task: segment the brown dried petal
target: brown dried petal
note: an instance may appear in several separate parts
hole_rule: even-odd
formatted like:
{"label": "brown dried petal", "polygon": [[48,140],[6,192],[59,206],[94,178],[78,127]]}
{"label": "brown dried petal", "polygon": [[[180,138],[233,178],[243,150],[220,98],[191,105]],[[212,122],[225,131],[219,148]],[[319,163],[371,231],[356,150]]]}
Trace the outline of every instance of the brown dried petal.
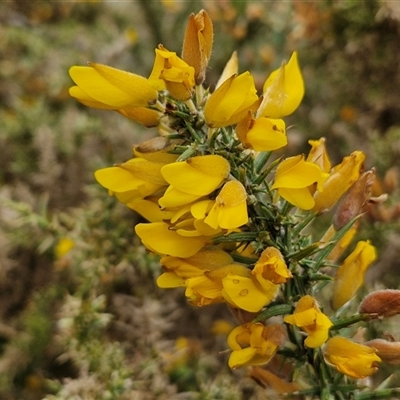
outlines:
{"label": "brown dried petal", "polygon": [[373,340],[366,342],[365,345],[376,349],[379,357],[384,361],[390,364],[395,365],[400,365],[400,342],[392,342],[382,339],[373,339]]}
{"label": "brown dried petal", "polygon": [[387,317],[395,315],[400,313],[400,290],[390,289],[383,290],[379,290],[371,293],[364,298],[359,307],[359,313],[365,313],[375,315],[378,317]]}

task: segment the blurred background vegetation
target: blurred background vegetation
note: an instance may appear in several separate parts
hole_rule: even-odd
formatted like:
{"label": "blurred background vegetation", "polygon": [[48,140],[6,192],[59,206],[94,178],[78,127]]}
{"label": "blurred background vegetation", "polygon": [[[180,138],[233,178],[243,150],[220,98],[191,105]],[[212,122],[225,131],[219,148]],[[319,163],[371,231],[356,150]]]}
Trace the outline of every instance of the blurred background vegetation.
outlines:
{"label": "blurred background vegetation", "polygon": [[254,1],[229,0],[203,1],[156,0],[67,2],[10,0],[0,3],[0,218],[0,398],[5,400],[68,399],[135,399],[220,400],[265,399],[267,392],[250,379],[245,371],[228,371],[225,338],[235,321],[223,306],[213,306],[199,310],[186,305],[181,290],[161,291],[154,284],[160,270],[156,259],[144,251],[132,232],[138,217],[107,194],[94,180],[93,170],[130,158],[132,145],[152,136],[156,133],[138,126],[117,114],[84,108],[68,96],[69,67],[94,61],[148,76],[152,67],[155,46],[160,43],[179,54],[188,15],[205,7],[214,21],[215,43],[206,85],[214,85],[224,65],[234,50],[238,51],[241,71],[251,70],[259,88],[271,70],[297,49],[308,91],[301,107],[289,120],[289,154],[307,150],[307,140],[324,136],[332,159],[336,162],[353,150],[360,149],[367,153],[367,167],[376,166],[380,182],[379,191],[390,193],[389,201],[371,212],[360,233],[360,237],[371,238],[379,250],[380,260],[369,273],[369,287],[399,287],[400,245],[398,173],[400,150],[400,2],[386,0]]}

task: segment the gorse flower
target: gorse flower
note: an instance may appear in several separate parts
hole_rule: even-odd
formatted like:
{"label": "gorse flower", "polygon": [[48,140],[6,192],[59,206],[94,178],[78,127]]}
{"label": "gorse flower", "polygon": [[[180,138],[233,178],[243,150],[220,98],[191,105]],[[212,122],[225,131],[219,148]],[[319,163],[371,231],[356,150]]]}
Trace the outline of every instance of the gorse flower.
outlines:
{"label": "gorse flower", "polygon": [[[233,53],[214,89],[203,86],[214,40],[213,25],[207,12],[203,10],[190,16],[185,32],[181,57],[161,45],[156,49],[153,67],[148,78],[96,63],[70,69],[70,75],[76,85],[70,88],[70,95],[87,106],[114,111],[143,125],[158,127],[159,136],[136,145],[126,161],[95,171],[95,179],[121,202],[148,221],[136,224],[135,232],[147,250],[159,256],[162,269],[156,283],[161,288],[180,288],[191,305],[201,307],[224,302],[240,323],[227,337],[231,352],[228,363],[231,368],[268,364],[273,372],[259,368],[253,370],[254,379],[272,386],[279,393],[298,391],[299,397],[351,399],[354,392],[364,390],[364,386],[348,385],[346,377],[360,379],[374,373],[380,360],[375,349],[346,339],[350,326],[364,320],[387,317],[399,312],[397,293],[376,294],[365,299],[359,309],[362,314],[348,315],[352,307],[341,307],[352,300],[364,282],[364,273],[376,257],[376,250],[368,240],[358,242],[355,248],[338,267],[336,262],[352,244],[366,206],[377,200],[371,197],[376,170],[363,171],[366,156],[357,149],[332,168],[329,155],[330,139],[309,140],[310,152],[286,157],[282,154],[288,140],[284,118],[299,107],[305,91],[297,52],[266,78],[262,90],[258,93],[253,76],[249,71],[240,72],[237,52]],[[315,237],[311,222],[335,208],[333,218],[317,222],[320,229],[326,222],[325,235]],[[389,362],[398,362],[387,355],[389,346],[372,340]],[[390,297],[394,311],[381,304]],[[315,298],[321,299],[321,309]]]}
{"label": "gorse flower", "polygon": [[338,371],[350,377],[357,379],[363,378],[371,375],[377,371],[377,364],[381,361],[380,357],[375,353],[377,352],[374,348],[357,343],[343,337],[336,336],[328,341],[324,349],[324,356],[327,362],[336,367]]}
{"label": "gorse flower", "polygon": [[290,324],[298,326],[305,331],[308,335],[304,342],[307,347],[314,348],[321,346],[328,338],[328,334],[329,330],[333,324],[326,315],[321,312],[315,299],[311,295],[306,295],[301,298],[298,303],[293,314],[285,317],[284,321]]}
{"label": "gorse flower", "polygon": [[279,347],[283,345],[285,338],[285,333],[284,329],[281,325],[273,324],[268,326],[258,323],[249,323],[237,327],[232,330],[227,339],[229,347],[232,351],[228,363],[231,368],[235,368],[246,365],[260,365],[268,363],[275,354]]}

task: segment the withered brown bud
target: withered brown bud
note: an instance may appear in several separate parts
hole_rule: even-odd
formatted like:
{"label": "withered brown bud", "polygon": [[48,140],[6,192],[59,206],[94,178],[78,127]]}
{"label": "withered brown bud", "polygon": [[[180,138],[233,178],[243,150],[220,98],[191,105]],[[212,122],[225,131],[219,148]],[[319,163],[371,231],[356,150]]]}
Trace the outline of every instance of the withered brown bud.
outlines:
{"label": "withered brown bud", "polygon": [[363,212],[363,208],[367,203],[371,197],[372,193],[372,187],[375,180],[375,170],[373,167],[371,170],[364,172],[354,184],[349,189],[340,202],[333,218],[333,225],[336,230],[340,230],[344,225]]}
{"label": "withered brown bud", "polygon": [[384,361],[390,364],[395,365],[400,365],[400,342],[395,341],[395,342],[388,341],[383,339],[373,339],[373,340],[366,342],[365,345],[376,349],[379,357]]}
{"label": "withered brown bud", "polygon": [[366,313],[371,315],[371,318],[386,317],[395,315],[400,314],[400,290],[390,289],[386,289],[375,291],[369,294],[364,298],[359,307],[359,313]]}
{"label": "withered brown bud", "polygon": [[265,327],[263,332],[262,334],[263,338],[273,343],[278,347],[280,347],[284,344],[287,339],[287,332],[285,328],[282,324],[270,324]]}

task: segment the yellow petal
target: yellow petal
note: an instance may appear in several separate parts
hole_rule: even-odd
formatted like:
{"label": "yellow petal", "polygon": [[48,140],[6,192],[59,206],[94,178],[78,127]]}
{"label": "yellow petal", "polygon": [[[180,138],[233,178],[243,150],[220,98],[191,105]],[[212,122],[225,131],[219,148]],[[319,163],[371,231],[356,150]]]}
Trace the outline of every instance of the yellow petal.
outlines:
{"label": "yellow petal", "polygon": [[156,282],[158,287],[163,288],[167,288],[184,287],[185,285],[185,280],[181,277],[172,272],[166,272],[164,273],[158,277]]}
{"label": "yellow petal", "polygon": [[294,112],[300,104],[305,91],[303,78],[299,66],[297,52],[294,52],[286,65],[284,62],[280,68],[271,73],[264,84],[263,91],[263,100],[258,112],[258,117],[263,116],[273,118],[281,118]]}
{"label": "yellow petal", "polygon": [[238,70],[238,58],[237,53],[238,52],[234,51],[231,56],[224,68],[224,69],[216,85],[216,89],[220,87],[222,83],[223,83],[228,79],[232,77],[237,75],[239,71]]}
{"label": "yellow petal", "polygon": [[249,278],[236,275],[227,275],[222,281],[224,289],[221,293],[229,303],[241,309],[251,312],[258,312],[275,298],[279,287],[276,285],[271,286],[269,292],[261,290],[258,286],[256,286],[253,280]]}
{"label": "yellow petal", "polygon": [[150,87],[146,78],[137,75],[100,64],[90,63],[88,67],[80,66],[74,66],[70,68],[69,73],[74,82],[89,96],[95,100],[118,109],[127,106],[143,107],[156,100],[158,95],[157,91]]}
{"label": "yellow petal", "polygon": [[316,182],[321,180],[322,171],[320,167],[314,163],[305,161],[303,155],[297,155],[299,156],[290,157],[284,160],[278,165],[276,173],[276,179],[271,189],[280,188],[304,188],[309,186]]}
{"label": "yellow petal", "polygon": [[153,127],[158,126],[161,115],[158,111],[154,110],[144,107],[125,107],[118,110],[117,111],[122,115],[126,117],[147,127]]}
{"label": "yellow petal", "polygon": [[168,225],[163,222],[158,222],[152,223],[139,224],[134,227],[137,234],[141,239],[144,245],[151,250],[161,254],[179,257],[189,257],[197,253],[206,243],[207,239],[203,237],[185,237],[172,230],[170,230]]}
{"label": "yellow petal", "polygon": [[229,163],[222,157],[218,155],[207,155],[190,158],[187,161],[168,164],[162,168],[161,172],[166,181],[182,192],[198,196],[203,196],[210,193],[220,186],[224,179],[228,176],[230,169]]}
{"label": "yellow petal", "polygon": [[237,124],[246,115],[248,110],[252,109],[258,102],[258,98],[252,75],[248,71],[238,76],[233,76],[226,80],[207,100],[204,110],[204,116],[209,126],[216,127],[220,127]]}
{"label": "yellow petal", "polygon": [[246,134],[246,144],[249,144],[255,151],[271,151],[279,149],[287,145],[287,140],[284,120],[278,119],[273,119],[262,117],[256,119],[252,128]]}
{"label": "yellow petal", "polygon": [[234,229],[240,227],[248,222],[247,206],[246,201],[247,195],[245,189],[241,183],[237,181],[228,181],[223,187],[217,197],[213,206],[208,215],[205,219],[204,222],[216,230],[219,227],[225,229]]}
{"label": "yellow petal", "polygon": [[128,170],[120,167],[108,167],[96,171],[95,174],[96,179],[102,186],[115,192],[138,191],[142,197],[145,197],[152,194],[163,186],[162,185],[151,183],[139,178],[135,174]]}

